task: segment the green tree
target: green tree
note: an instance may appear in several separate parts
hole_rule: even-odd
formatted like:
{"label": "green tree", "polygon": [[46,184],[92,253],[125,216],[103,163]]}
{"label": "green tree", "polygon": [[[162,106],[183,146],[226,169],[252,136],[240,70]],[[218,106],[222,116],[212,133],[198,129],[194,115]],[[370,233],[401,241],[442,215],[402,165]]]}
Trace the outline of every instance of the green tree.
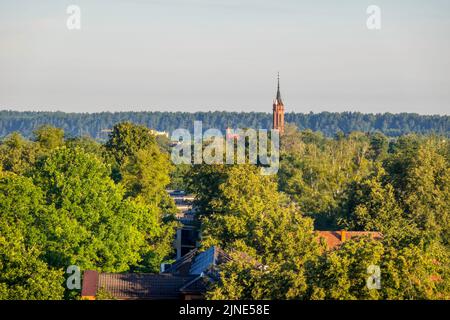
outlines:
{"label": "green tree", "polygon": [[8,136],[1,142],[0,147],[0,166],[3,167],[3,170],[10,171],[19,174],[23,174],[30,170],[34,164],[36,160],[37,154],[37,149],[35,145],[31,142],[25,139],[18,133],[14,132]]}
{"label": "green tree", "polygon": [[122,182],[126,189],[126,195],[130,197],[137,198],[147,203],[158,206],[165,214],[174,213],[175,209],[175,205],[165,190],[170,182],[170,174],[173,168],[169,160],[169,155],[161,150],[154,136],[148,128],[126,122],[115,125],[106,145],[106,148],[115,160],[113,167],[113,177],[116,182]]}
{"label": "green tree", "polygon": [[33,246],[39,246],[45,242],[45,231],[42,230],[41,225],[42,220],[48,213],[48,209],[45,205],[42,191],[34,185],[31,179],[11,173],[0,173],[0,220],[10,226],[14,226],[15,229],[20,231],[25,237],[26,245]]}
{"label": "green tree", "polygon": [[310,299],[325,299],[344,300],[367,299],[380,299],[380,292],[377,290],[370,290],[366,285],[366,281],[369,276],[366,269],[371,265],[375,265],[379,266],[381,261],[384,250],[382,244],[374,240],[363,240],[354,240],[345,242],[338,250],[334,250],[325,253],[309,273],[311,282],[309,284]]}
{"label": "green tree", "polygon": [[156,144],[155,136],[151,134],[150,130],[144,126],[134,124],[130,122],[122,122],[114,126],[105,147],[112,153],[118,164],[120,164],[124,162],[125,157],[135,155],[139,150],[146,149],[148,146]]}
{"label": "green tree", "polygon": [[[227,267],[221,274],[221,280],[217,287],[212,290],[211,297],[215,298],[219,297],[249,299],[283,299],[302,298],[306,291],[306,283],[305,266],[316,257],[318,250],[318,243],[313,232],[312,220],[304,217],[293,204],[289,204],[286,197],[277,191],[277,185],[273,178],[261,175],[258,167],[250,165],[239,165],[226,168],[226,177],[223,183],[218,186],[219,196],[210,202],[213,213],[203,218],[203,244],[206,248],[211,245],[217,245],[228,251],[236,251],[248,258],[250,266],[237,262]],[[242,272],[249,269],[255,263],[259,264],[260,268],[248,274]],[[251,282],[253,287],[247,287]]]}
{"label": "green tree", "polygon": [[69,148],[75,148],[77,147],[81,149],[85,152],[90,153],[95,155],[99,158],[101,159],[105,157],[105,150],[106,152],[104,145],[101,144],[92,138],[88,136],[80,136],[82,137],[77,137],[68,139],[65,141],[65,145]]}
{"label": "green tree", "polygon": [[64,130],[59,128],[54,127],[50,125],[45,125],[40,127],[34,131],[35,140],[43,150],[50,150],[62,146],[64,143]]}
{"label": "green tree", "polygon": [[389,142],[386,136],[381,133],[378,132],[373,134],[369,137],[370,141],[370,145],[369,156],[372,160],[380,160],[384,159],[387,155],[389,146]]}
{"label": "green tree", "polygon": [[43,195],[39,188],[35,186],[29,178],[22,177],[9,173],[0,173],[0,300],[7,299],[15,300],[54,299],[61,299],[64,290],[62,286],[64,279],[62,271],[49,267],[42,258],[42,250],[45,246],[46,238],[41,222],[43,218],[48,212],[44,204]]}
{"label": "green tree", "polygon": [[[318,261],[311,271],[309,279],[310,299],[337,299],[341,300],[370,299],[393,299],[397,300],[410,299],[448,299],[450,292],[448,276],[450,270],[448,260],[449,256],[448,251],[438,244],[430,245],[419,244],[398,248],[382,242],[366,238],[362,238],[346,242],[337,249],[325,253]],[[372,265],[380,268],[380,287],[370,289],[367,285],[368,277],[374,274],[367,268]]]}
{"label": "green tree", "polygon": [[[340,205],[345,198],[345,191],[351,182],[358,181],[369,173],[372,167],[372,161],[368,159],[369,143],[367,137],[360,133],[353,133],[347,137],[343,137],[334,140],[325,138],[307,131],[299,133],[293,133],[304,143],[298,143],[295,148],[283,154],[280,162],[279,181],[280,190],[289,195],[291,200],[295,201],[306,215],[314,217],[316,228],[323,229],[335,228],[336,216],[340,209]],[[289,139],[289,137],[283,137],[282,144],[284,139]]]}
{"label": "green tree", "polygon": [[115,181],[121,182],[125,190],[125,196],[149,206],[154,210],[160,222],[161,232],[151,242],[151,249],[143,256],[144,261],[138,267],[143,271],[154,271],[159,270],[159,266],[162,261],[170,256],[173,252],[172,242],[175,235],[177,224],[175,220],[176,205],[166,192],[166,188],[170,182],[170,174],[173,169],[166,151],[162,150],[155,137],[148,128],[126,122],[115,125],[106,145],[106,149],[115,161],[112,168]]}
{"label": "green tree", "polygon": [[40,257],[41,253],[37,247],[26,245],[25,236],[14,226],[9,225],[4,221],[0,220],[0,300],[57,300],[62,299],[64,290],[63,285],[64,282],[63,271],[50,268]]}
{"label": "green tree", "polygon": [[56,208],[44,220],[45,230],[47,230],[47,239],[46,257],[51,265],[62,267],[74,264],[83,269],[94,269],[104,271],[127,271],[130,267],[138,264],[151,248],[149,244],[153,238],[158,237],[161,231],[159,212],[157,208],[135,202],[130,199],[124,199],[124,191],[111,180],[109,168],[93,155],[88,154],[77,148],[69,149],[63,147],[53,151],[46,159],[41,161],[35,171],[34,180],[43,190],[47,204]]}
{"label": "green tree", "polygon": [[127,191],[127,196],[135,197],[141,197],[144,201],[158,205],[167,197],[166,188],[170,181],[170,174],[172,167],[166,154],[161,153],[157,145],[151,145],[144,149],[140,149],[133,155],[125,157],[121,166],[122,182]]}
{"label": "green tree", "polygon": [[402,207],[408,215],[411,223],[415,224],[422,232],[421,236],[430,239],[440,238],[443,243],[448,244],[450,237],[450,168],[444,152],[446,148],[442,148],[440,139],[428,138],[418,138],[413,136],[400,139],[393,149],[393,153],[385,162],[388,182],[392,184],[395,190],[396,197]]}
{"label": "green tree", "polygon": [[411,243],[420,239],[419,231],[416,225],[408,214],[400,205],[395,196],[395,191],[392,185],[384,182],[388,178],[383,167],[378,163],[374,172],[365,179],[358,182],[354,182],[347,190],[348,196],[345,203],[342,207],[342,216],[340,220],[340,226],[345,229],[352,230],[378,231],[382,233],[385,241],[392,241],[396,243]]}
{"label": "green tree", "polygon": [[212,165],[193,165],[186,178],[187,184],[187,191],[195,195],[194,206],[198,209],[199,215],[204,216],[210,215],[214,212],[215,208],[212,207],[212,201],[220,196],[221,191],[220,191],[219,187],[225,180],[227,176],[226,165],[214,164]]}

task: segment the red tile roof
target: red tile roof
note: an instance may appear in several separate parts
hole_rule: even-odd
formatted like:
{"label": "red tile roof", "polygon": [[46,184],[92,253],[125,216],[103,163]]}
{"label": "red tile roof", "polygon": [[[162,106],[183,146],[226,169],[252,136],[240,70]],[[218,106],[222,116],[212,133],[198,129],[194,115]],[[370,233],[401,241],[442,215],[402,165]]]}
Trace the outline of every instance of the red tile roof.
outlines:
{"label": "red tile roof", "polygon": [[337,247],[347,240],[354,238],[365,236],[369,236],[375,240],[379,240],[382,238],[382,234],[380,232],[360,231],[316,231],[319,236],[319,240],[324,239],[327,245],[328,249],[333,249]]}

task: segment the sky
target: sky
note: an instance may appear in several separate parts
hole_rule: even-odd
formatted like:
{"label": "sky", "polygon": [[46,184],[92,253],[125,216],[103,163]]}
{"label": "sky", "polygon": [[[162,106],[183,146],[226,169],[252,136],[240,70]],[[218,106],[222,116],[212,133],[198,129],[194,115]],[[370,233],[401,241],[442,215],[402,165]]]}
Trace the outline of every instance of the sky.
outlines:
{"label": "sky", "polygon": [[[276,91],[277,72],[280,72],[283,101],[287,112],[358,111],[366,113],[411,112],[422,114],[450,114],[450,0],[316,0],[312,1],[290,0],[62,0],[0,0],[0,109],[17,110],[81,112],[120,111],[247,111],[270,112]],[[366,23],[369,16],[366,11],[371,4],[381,9],[381,30],[369,30]],[[78,5],[81,11],[81,30],[68,30],[68,5]]]}

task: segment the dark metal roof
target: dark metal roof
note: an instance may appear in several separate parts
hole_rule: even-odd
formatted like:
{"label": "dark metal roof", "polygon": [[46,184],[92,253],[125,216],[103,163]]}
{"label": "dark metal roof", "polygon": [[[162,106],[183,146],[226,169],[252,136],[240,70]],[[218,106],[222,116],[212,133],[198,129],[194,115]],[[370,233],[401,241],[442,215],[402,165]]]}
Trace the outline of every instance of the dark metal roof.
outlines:
{"label": "dark metal roof", "polygon": [[198,249],[194,249],[176,261],[166,272],[169,273],[179,275],[199,275],[203,273],[207,273],[211,271],[212,267],[228,262],[231,258],[224,251],[218,247],[213,246],[205,251],[201,252],[200,253]]}
{"label": "dark metal roof", "polygon": [[198,275],[203,273],[207,273],[213,267],[221,264],[226,262],[230,260],[230,257],[221,249],[215,246],[213,246],[205,251],[198,254],[191,265],[189,274],[196,274]]}
{"label": "dark metal roof", "polygon": [[193,249],[188,253],[181,257],[180,259],[176,260],[166,272],[177,275],[188,275],[190,270],[191,265],[195,257],[198,252],[198,249]]}

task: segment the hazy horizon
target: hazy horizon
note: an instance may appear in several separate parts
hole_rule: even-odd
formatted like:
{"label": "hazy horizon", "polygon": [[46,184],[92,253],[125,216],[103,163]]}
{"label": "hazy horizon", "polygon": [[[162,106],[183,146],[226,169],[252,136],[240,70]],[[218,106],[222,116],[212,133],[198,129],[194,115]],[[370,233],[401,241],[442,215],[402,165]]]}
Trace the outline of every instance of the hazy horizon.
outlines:
{"label": "hazy horizon", "polygon": [[[218,110],[206,110],[192,111],[188,110],[180,111],[154,110],[136,110],[96,111],[91,112],[87,111],[73,111],[51,110],[31,110],[23,109],[25,110],[2,109],[0,106],[0,112],[15,112],[24,113],[28,112],[49,113],[81,114],[89,114],[89,115],[105,113],[126,113],[130,112],[137,113],[153,112],[157,112],[178,113],[176,112],[193,114],[198,113],[218,112],[241,113],[264,113],[272,116],[272,111],[235,111],[216,109]],[[351,111],[325,111],[311,111],[307,112],[297,111],[287,111],[285,114],[293,113],[298,114],[309,114],[332,113],[360,113],[364,115],[382,115],[386,114],[399,115],[404,114],[424,116],[430,116],[449,117],[450,114],[424,114],[413,112],[381,112],[377,113],[373,112]]]}
{"label": "hazy horizon", "polygon": [[[424,115],[448,115],[450,108],[450,0],[413,0],[387,1],[346,0],[339,4],[332,0],[310,1],[283,0],[275,2],[263,0],[184,0],[146,1],[142,0],[50,1],[17,0],[0,3],[0,110],[27,111],[56,111],[82,113],[141,111],[197,112],[220,111],[270,113],[276,90],[276,74],[281,73],[281,91],[287,112],[306,113],[312,112],[413,113]],[[68,30],[66,24],[69,15],[65,9],[73,3],[81,8],[81,30]],[[381,8],[381,30],[367,30],[367,7],[374,4]]]}

